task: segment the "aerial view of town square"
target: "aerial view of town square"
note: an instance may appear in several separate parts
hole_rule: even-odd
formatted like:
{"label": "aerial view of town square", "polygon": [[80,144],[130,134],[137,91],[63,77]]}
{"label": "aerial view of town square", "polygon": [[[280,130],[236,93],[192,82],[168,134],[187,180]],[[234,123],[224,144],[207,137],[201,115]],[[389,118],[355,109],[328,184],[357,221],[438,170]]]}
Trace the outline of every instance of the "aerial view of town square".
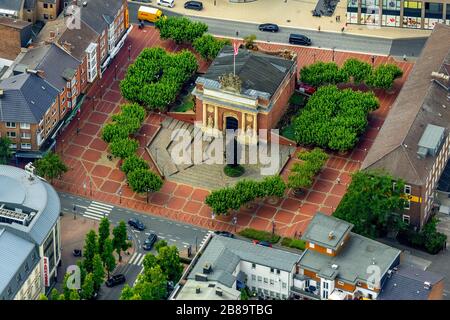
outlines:
{"label": "aerial view of town square", "polygon": [[[447,249],[450,225],[450,0],[199,0],[0,0],[0,300],[34,300],[48,311],[62,300],[79,300],[81,304],[99,304],[103,301],[154,300],[173,309],[167,314],[212,317],[214,313],[252,315],[275,314],[277,304],[289,299],[288,307],[350,299],[355,306],[365,300],[450,300],[450,255]],[[218,300],[217,311],[207,305]]]}

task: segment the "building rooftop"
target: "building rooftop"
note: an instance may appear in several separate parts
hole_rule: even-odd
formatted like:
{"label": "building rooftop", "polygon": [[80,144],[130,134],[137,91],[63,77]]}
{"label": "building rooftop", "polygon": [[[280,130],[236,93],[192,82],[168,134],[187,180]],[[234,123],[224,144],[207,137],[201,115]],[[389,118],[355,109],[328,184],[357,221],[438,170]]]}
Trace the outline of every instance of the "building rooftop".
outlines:
{"label": "building rooftop", "polygon": [[354,233],[350,233],[350,236],[337,256],[331,256],[309,249],[305,251],[300,260],[299,264],[301,267],[314,272],[329,279],[335,279],[344,281],[348,283],[355,284],[359,281],[366,282],[370,274],[367,272],[367,268],[372,265],[376,265],[380,267],[382,275],[385,274],[400,255],[400,251],[376,241],[364,237]]}
{"label": "building rooftop", "polygon": [[81,8],[81,19],[100,35],[104,30],[108,28],[109,24],[113,23],[116,16],[120,8],[124,4],[122,0],[109,1],[99,0],[79,0],[79,5]]}
{"label": "building rooftop", "polygon": [[0,13],[13,14],[14,11],[17,15],[20,12],[22,4],[22,0],[0,0]]}
{"label": "building rooftop", "polygon": [[426,156],[419,156],[427,150],[420,150],[419,142],[424,135],[428,124],[444,128],[447,136],[450,128],[450,83],[448,79],[450,68],[450,42],[446,40],[450,39],[450,27],[442,24],[437,24],[427,41],[420,57],[415,64],[408,78],[391,109],[380,131],[362,164],[362,169],[378,169],[383,168],[393,175],[415,185],[423,185],[430,173],[435,160],[435,154],[426,152]]}
{"label": "building rooftop", "polygon": [[[226,286],[221,286],[219,282],[213,281],[203,282],[190,279],[186,281],[182,288],[176,297],[176,300],[239,300],[240,296],[240,291]],[[217,295],[218,288],[221,295]],[[197,292],[198,288],[201,291]]]}
{"label": "building rooftop", "polygon": [[332,217],[322,213],[318,211],[315,215],[309,224],[302,238],[306,241],[312,242],[318,245],[328,248],[336,250],[340,245],[345,238],[349,233],[353,227],[353,225],[343,220]]}
{"label": "building rooftop", "polygon": [[[235,58],[235,63],[236,75],[242,80],[241,90],[242,94],[255,97],[262,96],[268,99],[277,91],[283,80],[295,64],[294,60],[290,60],[277,56],[255,52],[240,48],[238,54]],[[206,74],[198,78],[197,82],[204,83],[205,88],[220,89],[219,77],[233,72],[233,64],[234,50],[232,46],[227,45],[220,52],[209,68]]]}
{"label": "building rooftop", "polygon": [[[428,299],[431,292],[431,288],[439,282],[443,280],[443,277],[437,274],[423,270],[411,265],[399,265],[396,271],[394,271],[387,279],[377,299],[380,300],[424,300]],[[427,286],[428,283],[430,287]]]}
{"label": "building rooftop", "polygon": [[16,167],[4,165],[0,165],[0,227],[38,245],[42,244],[45,239],[59,218],[60,210],[60,200],[55,190],[47,183],[36,176],[30,181],[30,174],[24,170]]}
{"label": "building rooftop", "polygon": [[47,110],[51,107],[58,97],[58,90],[53,87],[49,82],[37,75],[29,73],[24,73],[4,79],[0,83],[0,89],[4,90],[0,98],[0,121],[5,122],[7,121],[29,123],[39,123]]}
{"label": "building rooftop", "polygon": [[237,275],[233,275],[237,266],[241,261],[245,261],[265,266],[290,272],[300,258],[301,255],[277,249],[256,245],[247,241],[219,236],[213,236],[199,259],[188,276],[188,279],[195,279],[196,274],[203,273],[203,267],[207,264],[211,265],[212,272],[208,274],[208,281],[216,281],[220,284],[226,286],[231,287],[236,280]]}
{"label": "building rooftop", "polygon": [[31,25],[31,23],[26,21],[21,20],[8,17],[6,17],[0,16],[0,25],[2,25],[10,27],[17,29],[22,29]]}

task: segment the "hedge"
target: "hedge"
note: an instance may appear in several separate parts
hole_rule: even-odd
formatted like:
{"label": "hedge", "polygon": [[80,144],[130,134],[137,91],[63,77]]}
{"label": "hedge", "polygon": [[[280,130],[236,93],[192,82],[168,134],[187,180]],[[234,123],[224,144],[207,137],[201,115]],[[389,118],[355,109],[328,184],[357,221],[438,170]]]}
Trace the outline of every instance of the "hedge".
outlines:
{"label": "hedge", "polygon": [[122,159],[129,157],[134,154],[137,150],[139,145],[137,140],[128,138],[124,138],[126,139],[119,139],[115,140],[110,143],[110,148],[111,152],[113,155]]}
{"label": "hedge", "polygon": [[249,238],[254,240],[265,241],[272,243],[278,243],[281,237],[279,235],[273,234],[269,232],[253,229],[251,228],[247,228],[237,233],[240,235],[244,237]]}
{"label": "hedge", "polygon": [[418,232],[411,229],[402,230],[398,235],[398,239],[400,243],[420,249],[425,251],[431,254],[436,254],[440,251],[446,246],[447,236],[444,234],[437,231],[436,227],[438,222],[439,222],[438,218],[434,217],[431,220],[423,226],[422,230]]}
{"label": "hedge", "polygon": [[306,242],[304,240],[288,238],[286,237],[282,239],[281,244],[283,246],[284,246],[301,250],[305,250],[306,246]]}

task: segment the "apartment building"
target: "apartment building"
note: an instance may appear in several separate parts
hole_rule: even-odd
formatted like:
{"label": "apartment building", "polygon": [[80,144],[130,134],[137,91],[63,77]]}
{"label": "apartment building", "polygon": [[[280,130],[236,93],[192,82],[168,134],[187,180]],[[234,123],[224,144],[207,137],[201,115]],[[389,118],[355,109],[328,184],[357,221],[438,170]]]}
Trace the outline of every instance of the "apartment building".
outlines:
{"label": "apartment building", "polygon": [[18,56],[23,48],[28,46],[32,39],[32,28],[31,23],[25,22],[20,20],[16,20],[12,18],[4,17],[0,17],[0,39],[2,39],[2,46],[0,46],[0,59],[13,60]]}
{"label": "apartment building", "polygon": [[450,0],[424,0],[414,1],[392,0],[347,0],[347,23],[354,24],[359,24],[376,27],[380,27],[384,26],[405,28],[422,29],[432,29],[439,23],[450,25]]}
{"label": "apartment building", "polygon": [[363,298],[376,299],[388,276],[394,267],[399,266],[401,251],[378,242],[351,232],[353,225],[345,221],[318,212],[313,218],[303,236],[307,248],[302,255],[298,263],[298,272],[294,276],[292,291],[293,297],[299,299],[332,300],[342,300]]}
{"label": "apartment building", "polygon": [[10,17],[15,19],[19,19],[24,21],[31,22],[33,25],[37,21],[47,22],[56,19],[61,11],[61,0],[0,0],[0,16]]}
{"label": "apartment building", "polygon": [[26,171],[16,167],[0,165],[0,300],[30,300],[37,299],[41,293],[47,293],[54,284],[58,271],[58,266],[61,260],[60,219],[60,202],[56,191],[45,181],[31,173],[34,168],[28,167]]}
{"label": "apartment building", "polygon": [[427,41],[420,57],[415,64],[406,82],[393,105],[380,131],[362,164],[362,170],[383,169],[395,177],[403,179],[406,183],[404,192],[408,197],[408,202],[402,215],[404,221],[416,228],[421,228],[429,220],[430,216],[439,206],[436,200],[436,187],[450,156],[450,40],[450,26],[439,24],[434,29]]}
{"label": "apartment building", "polygon": [[240,290],[247,287],[258,296],[274,299],[288,299],[293,282],[293,275],[296,270],[296,265],[300,258],[299,254],[273,248],[256,245],[251,242],[239,239],[229,238],[217,235],[211,235],[202,248],[201,255],[197,255],[175,289],[170,299],[177,300],[240,300]]}

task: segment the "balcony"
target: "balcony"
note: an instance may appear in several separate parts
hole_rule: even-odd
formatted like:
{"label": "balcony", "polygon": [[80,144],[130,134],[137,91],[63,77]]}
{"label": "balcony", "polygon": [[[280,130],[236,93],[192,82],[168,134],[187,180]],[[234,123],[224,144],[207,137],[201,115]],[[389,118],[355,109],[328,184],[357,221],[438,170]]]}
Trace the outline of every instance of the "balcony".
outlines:
{"label": "balcony", "polygon": [[[316,300],[320,300],[320,289],[319,287],[315,287],[309,286],[311,287],[307,288],[304,290],[294,286],[292,286],[291,289],[291,293],[293,294],[297,294],[305,298],[310,299]],[[313,289],[314,287],[315,289],[315,290]]]}

